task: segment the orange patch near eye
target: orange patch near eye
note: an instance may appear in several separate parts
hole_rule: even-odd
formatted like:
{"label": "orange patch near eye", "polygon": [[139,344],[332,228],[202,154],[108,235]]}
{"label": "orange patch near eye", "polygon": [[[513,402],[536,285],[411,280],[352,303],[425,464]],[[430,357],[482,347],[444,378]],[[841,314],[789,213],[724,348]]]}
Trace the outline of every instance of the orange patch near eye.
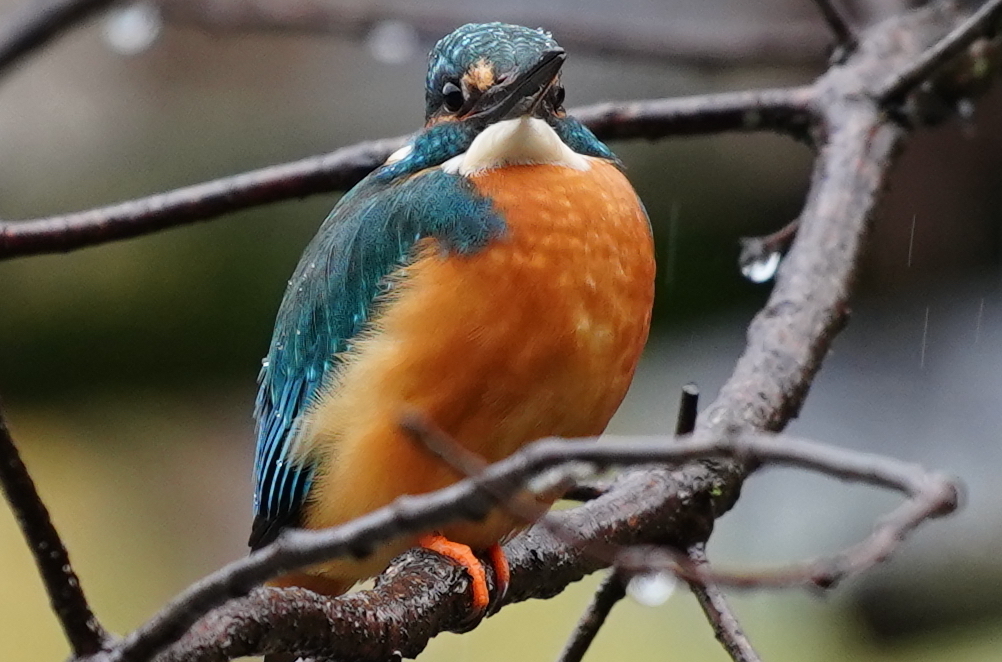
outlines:
{"label": "orange patch near eye", "polygon": [[495,83],[495,74],[492,65],[483,59],[479,59],[467,72],[463,77],[463,81],[471,87],[483,92],[490,88]]}

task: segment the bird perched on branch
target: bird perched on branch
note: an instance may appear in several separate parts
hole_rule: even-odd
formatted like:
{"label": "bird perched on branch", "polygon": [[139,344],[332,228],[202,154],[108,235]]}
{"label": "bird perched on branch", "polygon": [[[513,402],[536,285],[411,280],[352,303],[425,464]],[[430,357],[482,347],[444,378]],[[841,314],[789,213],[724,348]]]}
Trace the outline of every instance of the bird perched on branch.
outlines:
{"label": "bird perched on branch", "polygon": [[[269,544],[287,527],[323,528],[337,525],[389,504],[400,495],[425,493],[457,482],[462,476],[414,444],[399,426],[403,414],[415,411],[486,462],[498,461],[538,438],[593,436],[603,431],[625,395],[648,334],[655,270],[649,221],[617,158],[586,127],[564,113],[560,70],[566,55],[547,32],[499,23],[465,25],[440,41],[431,52],[426,91],[426,122],[423,130],[340,200],[305,251],[284,295],[261,376],[256,411],[258,432],[252,549]],[[484,611],[489,601],[483,566],[473,553],[486,554],[504,587],[508,568],[499,544],[525,524],[500,508],[479,521],[458,521],[437,531],[388,544],[362,559],[335,560],[280,579],[278,585],[297,585],[335,596],[385,568],[395,555],[419,543],[459,561],[471,572],[474,610]]]}

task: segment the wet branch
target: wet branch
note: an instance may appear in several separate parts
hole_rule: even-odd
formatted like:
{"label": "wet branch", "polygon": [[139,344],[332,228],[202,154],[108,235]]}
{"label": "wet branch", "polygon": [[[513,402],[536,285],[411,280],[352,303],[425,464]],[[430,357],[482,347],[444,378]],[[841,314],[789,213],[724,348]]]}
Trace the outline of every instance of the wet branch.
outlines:
{"label": "wet branch", "polygon": [[[719,583],[739,576],[744,586],[759,575],[731,575],[678,566],[649,545],[691,545],[706,534],[707,504],[703,495],[681,496],[679,485],[711,489],[705,482],[719,486],[705,466],[691,461],[708,458],[752,460],[756,464],[774,463],[819,471],[839,478],[906,490],[918,485],[926,505],[925,518],[945,515],[956,506],[958,486],[950,479],[894,459],[845,450],[791,437],[764,433],[735,436],[722,439],[694,438],[681,443],[666,437],[613,439],[611,443],[595,444],[593,440],[548,440],[537,442],[449,488],[418,497],[408,497],[343,526],[324,531],[293,532],[272,545],[207,577],[177,598],[149,623],[129,636],[111,659],[143,662],[210,609],[249,591],[254,584],[292,569],[363,549],[409,531],[429,530],[445,522],[478,516],[519,492],[533,475],[569,462],[589,462],[599,468],[669,462],[675,469],[634,471],[621,476],[610,493],[577,509],[548,514],[546,526],[539,525],[505,547],[512,570],[511,586],[502,604],[552,596],[568,583],[609,564],[588,549],[588,540],[623,547],[616,566],[625,576],[669,569],[692,581]],[[247,598],[210,614],[157,660],[198,662],[234,656],[289,651],[304,656],[381,660],[397,649],[407,656],[418,654],[435,633],[464,627],[469,610],[465,573],[451,574],[452,561],[411,551],[395,561],[375,590],[333,599],[292,593],[316,603],[304,612],[298,609],[276,621],[274,601],[283,592],[259,588]],[[428,619],[413,629],[391,627],[402,618],[397,606],[383,601],[430,601],[419,614],[406,612],[405,622]],[[684,506],[666,520],[661,501],[667,496]],[[416,586],[411,573],[428,573],[432,579]],[[569,540],[553,530],[574,531],[576,540]],[[433,581],[444,575],[452,580],[447,587]],[[376,608],[361,612],[360,601]],[[863,565],[852,564],[852,572],[862,571]],[[411,567],[417,554],[422,567]]]}
{"label": "wet branch", "polygon": [[[163,229],[211,219],[232,212],[276,202],[347,189],[359,181],[405,142],[406,136],[361,143],[319,156],[265,168],[101,208],[31,220],[0,221],[0,259],[65,251],[148,234]],[[782,131],[801,134],[811,118],[813,97],[809,88],[787,88],[591,106],[572,111],[603,139],[656,138],[685,135],[715,134],[726,131]]]}
{"label": "wet branch", "polygon": [[108,638],[106,633],[91,611],[77,577],[70,564],[69,556],[27,469],[20,457],[2,412],[0,412],[0,487],[10,506],[32,553],[48,594],[52,609],[58,618],[75,656],[92,655],[102,650]]}

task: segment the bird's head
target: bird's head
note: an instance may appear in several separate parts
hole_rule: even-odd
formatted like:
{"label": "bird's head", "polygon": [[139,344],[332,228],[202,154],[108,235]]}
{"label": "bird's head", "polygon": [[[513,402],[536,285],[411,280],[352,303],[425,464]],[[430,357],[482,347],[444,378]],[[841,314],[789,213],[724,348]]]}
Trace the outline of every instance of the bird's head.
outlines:
{"label": "bird's head", "polygon": [[[564,91],[559,77],[566,54],[546,31],[502,23],[485,23],[462,26],[438,42],[431,52],[426,87],[426,126],[405,147],[393,154],[375,176],[382,181],[391,181],[443,163],[447,172],[468,172],[503,164],[526,163],[577,162],[581,155],[593,156],[617,162],[615,156],[587,128],[563,111]],[[526,118],[532,121],[518,124],[550,127],[546,131],[534,130],[534,140],[510,140],[515,134],[488,130]],[[474,154],[460,163],[451,162],[472,150]],[[479,136],[483,136],[483,150],[476,149]]]}
{"label": "bird's head", "polygon": [[544,119],[563,114],[563,90],[558,77],[566,55],[548,33],[542,30],[500,23],[467,24],[440,40],[431,52],[426,90],[426,127],[445,122],[462,122],[478,130],[499,121],[529,115]]}

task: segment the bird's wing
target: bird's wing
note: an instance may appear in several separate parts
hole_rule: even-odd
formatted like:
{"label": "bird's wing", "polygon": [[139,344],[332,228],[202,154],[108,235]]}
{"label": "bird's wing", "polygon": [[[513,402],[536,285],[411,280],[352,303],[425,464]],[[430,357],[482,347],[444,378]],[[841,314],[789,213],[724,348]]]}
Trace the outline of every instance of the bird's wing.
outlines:
{"label": "bird's wing", "polygon": [[426,237],[436,238],[444,252],[472,253],[504,230],[504,224],[487,199],[480,197],[465,178],[433,168],[402,176],[385,168],[370,175],[338,203],[303,254],[280,307],[268,356],[263,363],[255,414],[258,436],[255,464],[255,518],[249,543],[254,550],[274,540],[283,528],[300,524],[302,507],[308,493],[315,468],[310,459],[294,452],[309,404],[338,365],[339,355],[349,349],[354,338],[367,326],[374,299],[392,285],[388,277],[408,261],[417,242]]}

